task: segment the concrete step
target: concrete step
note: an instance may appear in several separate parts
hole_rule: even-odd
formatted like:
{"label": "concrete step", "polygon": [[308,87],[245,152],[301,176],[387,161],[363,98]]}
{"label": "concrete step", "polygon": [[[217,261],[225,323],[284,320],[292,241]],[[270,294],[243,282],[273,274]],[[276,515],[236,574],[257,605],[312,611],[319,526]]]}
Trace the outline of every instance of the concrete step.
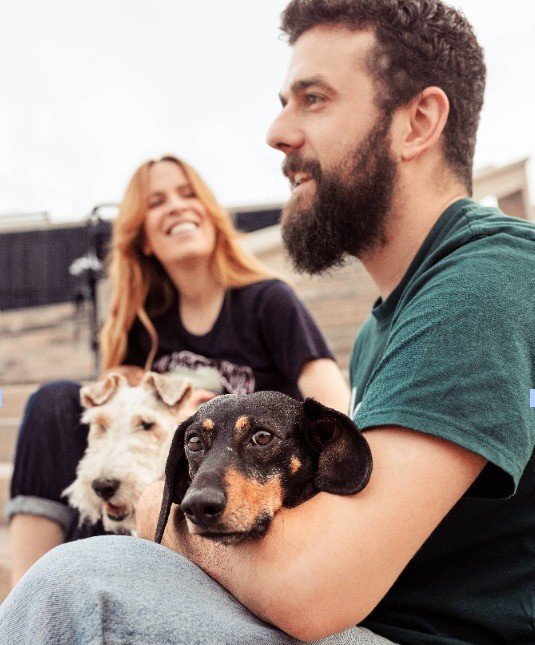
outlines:
{"label": "concrete step", "polygon": [[5,418],[0,418],[0,462],[7,461],[12,461],[14,457],[16,441],[20,422],[20,418],[9,417]]}
{"label": "concrete step", "polygon": [[4,461],[0,463],[0,528],[5,525],[4,512],[5,507],[9,498],[10,483],[13,469],[13,466],[11,462]]}
{"label": "concrete step", "polygon": [[19,384],[14,385],[4,384],[0,381],[0,386],[3,390],[2,403],[0,410],[0,420],[6,419],[21,418],[28,398],[38,387],[37,383]]}

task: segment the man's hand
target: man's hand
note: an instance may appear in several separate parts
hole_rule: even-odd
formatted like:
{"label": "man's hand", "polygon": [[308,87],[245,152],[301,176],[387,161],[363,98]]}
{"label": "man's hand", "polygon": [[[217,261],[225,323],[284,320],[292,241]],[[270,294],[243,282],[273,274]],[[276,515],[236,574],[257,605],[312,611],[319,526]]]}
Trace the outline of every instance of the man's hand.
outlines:
{"label": "man's hand", "polygon": [[[162,500],[164,484],[164,480],[159,480],[147,488],[143,493],[139,499],[136,514],[137,525],[136,530],[138,537],[152,541],[154,540],[157,523]],[[167,536],[167,526],[164,536],[164,541]]]}

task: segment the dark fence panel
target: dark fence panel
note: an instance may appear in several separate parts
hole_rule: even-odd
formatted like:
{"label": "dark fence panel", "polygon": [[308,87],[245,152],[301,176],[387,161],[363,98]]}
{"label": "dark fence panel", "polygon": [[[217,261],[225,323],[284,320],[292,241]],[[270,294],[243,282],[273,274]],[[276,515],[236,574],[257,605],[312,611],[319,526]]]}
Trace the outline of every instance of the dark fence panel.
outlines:
{"label": "dark fence panel", "polygon": [[278,224],[280,219],[281,209],[265,209],[263,210],[257,210],[239,211],[234,213],[234,221],[237,228],[243,232],[252,232],[260,229]]}
{"label": "dark fence panel", "polygon": [[0,311],[66,302],[73,300],[78,292],[83,286],[83,277],[72,276],[68,270],[72,262],[85,254],[97,242],[104,248],[112,227],[106,222],[100,222],[97,229],[86,226],[43,229],[0,233]]}
{"label": "dark fence panel", "polygon": [[[105,220],[95,220],[85,225],[0,233],[0,311],[68,302],[83,294],[87,286],[85,276],[72,276],[68,270],[73,261],[83,256],[93,248],[101,261],[104,257],[111,233],[111,223]],[[243,232],[250,232],[279,223],[280,209],[245,210],[234,213],[233,218],[237,228]]]}

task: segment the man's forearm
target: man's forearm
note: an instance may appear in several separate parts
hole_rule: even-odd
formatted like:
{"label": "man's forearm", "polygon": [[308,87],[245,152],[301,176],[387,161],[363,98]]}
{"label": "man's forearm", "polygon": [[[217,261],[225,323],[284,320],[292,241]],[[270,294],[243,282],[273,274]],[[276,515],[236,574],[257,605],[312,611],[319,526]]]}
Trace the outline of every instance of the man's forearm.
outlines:
{"label": "man's forearm", "polygon": [[[302,640],[314,640],[342,630],[363,620],[384,596],[422,544],[468,488],[484,466],[485,459],[454,444],[410,430],[387,428],[366,433],[374,458],[374,470],[368,486],[355,496],[342,496],[320,493],[300,506],[283,510],[276,514],[264,538],[226,546],[189,534],[178,510],[173,509],[163,543],[188,557],[222,585],[259,618]],[[152,518],[140,521],[139,536],[153,539],[162,497],[161,484],[149,500],[146,495],[138,516]]]}

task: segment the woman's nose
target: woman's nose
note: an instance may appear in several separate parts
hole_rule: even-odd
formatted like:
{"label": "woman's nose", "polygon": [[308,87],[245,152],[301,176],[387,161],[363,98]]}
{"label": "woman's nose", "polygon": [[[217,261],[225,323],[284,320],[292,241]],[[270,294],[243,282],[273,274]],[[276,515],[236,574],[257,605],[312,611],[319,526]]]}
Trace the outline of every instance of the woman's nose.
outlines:
{"label": "woman's nose", "polygon": [[186,210],[187,202],[184,198],[177,194],[174,193],[169,196],[168,200],[169,208],[170,210],[180,212]]}

